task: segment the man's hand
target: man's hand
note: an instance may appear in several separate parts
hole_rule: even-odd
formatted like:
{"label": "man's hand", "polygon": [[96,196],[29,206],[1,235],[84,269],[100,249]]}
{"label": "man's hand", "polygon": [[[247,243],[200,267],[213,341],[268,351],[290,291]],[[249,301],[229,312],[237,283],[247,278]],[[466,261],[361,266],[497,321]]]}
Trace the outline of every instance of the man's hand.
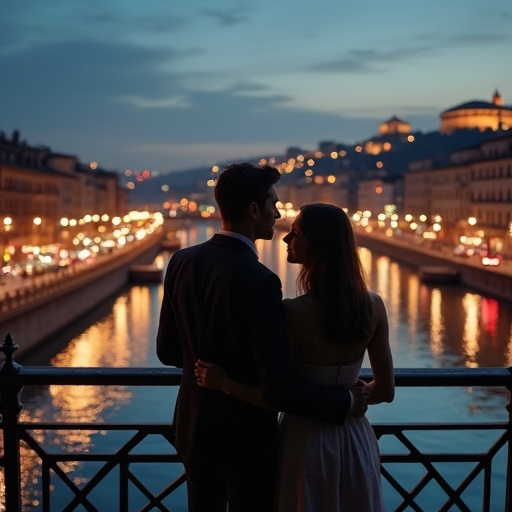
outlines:
{"label": "man's hand", "polygon": [[368,408],[368,403],[370,396],[369,390],[365,387],[365,382],[361,380],[358,380],[357,384],[351,387],[350,390],[352,392],[353,400],[351,411],[351,414],[356,417],[360,417],[364,415]]}

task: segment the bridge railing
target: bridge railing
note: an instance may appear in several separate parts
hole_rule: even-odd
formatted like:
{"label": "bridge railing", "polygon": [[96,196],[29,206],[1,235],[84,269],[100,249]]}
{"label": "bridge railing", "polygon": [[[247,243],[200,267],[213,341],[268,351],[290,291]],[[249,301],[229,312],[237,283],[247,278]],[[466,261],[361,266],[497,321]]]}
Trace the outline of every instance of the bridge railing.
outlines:
{"label": "bridge railing", "polygon": [[[21,367],[14,362],[13,354],[18,347],[8,334],[1,348],[5,355],[5,361],[0,371],[0,412],[2,417],[3,453],[0,462],[3,473],[4,486],[0,488],[0,510],[15,512],[35,509],[55,512],[52,502],[58,489],[63,489],[70,496],[62,510],[100,510],[95,493],[100,486],[107,486],[110,510],[129,511],[133,503],[131,497],[135,491],[144,499],[139,510],[178,511],[177,499],[183,501],[185,480],[180,459],[172,447],[171,424],[138,422],[114,423],[20,421],[20,393],[25,385],[97,386],[180,386],[181,371],[168,368],[81,368]],[[395,510],[422,510],[421,494],[434,483],[437,488],[438,504],[429,504],[428,510],[474,510],[475,493],[483,511],[512,509],[512,411],[510,399],[512,388],[512,368],[453,368],[449,369],[396,369],[396,387],[418,388],[479,387],[507,390],[503,406],[507,408],[507,421],[475,423],[461,422],[456,417],[453,423],[389,423],[373,425],[381,447],[381,471],[384,481],[400,498]],[[42,440],[46,437],[40,433],[54,433],[64,431],[77,433],[88,432],[116,433],[123,441],[105,453],[49,448]],[[148,465],[174,467],[173,471],[165,470],[165,486],[155,491],[137,469]],[[440,435],[456,435],[449,452],[433,453],[418,442],[418,436],[424,439]],[[406,489],[390,468],[397,465],[407,474],[413,466],[422,468],[417,483]],[[453,463],[470,467],[464,477],[455,483],[439,468]],[[96,471],[85,478],[74,477],[69,465],[92,464]],[[143,443],[151,436],[159,438],[159,449],[149,452]],[[467,446],[467,438],[484,438],[486,448],[482,450],[481,443]],[[40,490],[30,497],[27,490],[37,480]],[[30,473],[21,469],[28,458],[31,462]],[[466,500],[467,489],[471,489],[472,507]],[[371,372],[363,370],[362,379],[370,380]],[[391,440],[392,449],[383,449],[386,440]]]}

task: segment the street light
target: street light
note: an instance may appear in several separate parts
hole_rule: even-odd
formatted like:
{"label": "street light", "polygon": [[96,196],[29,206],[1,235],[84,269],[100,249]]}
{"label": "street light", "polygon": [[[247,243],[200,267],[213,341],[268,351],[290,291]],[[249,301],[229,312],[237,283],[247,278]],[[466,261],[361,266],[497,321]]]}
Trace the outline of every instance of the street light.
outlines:
{"label": "street light", "polygon": [[38,234],[38,229],[40,225],[41,227],[42,221],[43,220],[39,217],[35,217],[33,220],[33,237],[32,244],[35,245],[39,245]]}
{"label": "street light", "polygon": [[12,218],[8,217],[5,217],[1,226],[1,240],[3,244],[3,248],[0,255],[2,259],[1,264],[4,261],[8,261],[9,257],[6,253],[7,248],[10,236],[9,235],[13,228],[12,223]]}

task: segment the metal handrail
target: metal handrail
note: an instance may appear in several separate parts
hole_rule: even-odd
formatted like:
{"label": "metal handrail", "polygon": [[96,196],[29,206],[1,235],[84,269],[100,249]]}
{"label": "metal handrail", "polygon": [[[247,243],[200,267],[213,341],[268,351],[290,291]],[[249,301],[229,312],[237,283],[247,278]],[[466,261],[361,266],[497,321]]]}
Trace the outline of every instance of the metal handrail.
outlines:
{"label": "metal handrail", "polygon": [[[155,386],[180,385],[181,373],[180,369],[159,367],[151,368],[116,368],[94,367],[20,367],[16,375],[0,374],[3,383],[8,384],[35,385],[57,384],[64,385],[95,385],[99,386],[123,383],[135,386]],[[469,386],[510,387],[512,380],[512,367],[487,367],[483,368],[430,368],[426,369],[410,368],[395,368],[395,383],[397,387],[445,387]],[[361,380],[369,381],[373,377],[370,369],[361,369]]]}
{"label": "metal handrail", "polygon": [[[128,448],[134,446],[149,433],[162,435],[170,443],[170,425],[159,424],[149,425],[142,423],[120,424],[101,424],[101,430],[136,430],[136,434],[117,454],[68,454],[58,456],[46,453],[30,434],[30,430],[57,430],[61,429],[92,430],[99,425],[80,423],[19,422],[19,415],[23,406],[19,401],[19,394],[25,385],[47,385],[51,384],[101,386],[119,385],[142,386],[179,386],[182,371],[171,368],[79,368],[21,367],[14,362],[13,355],[17,347],[9,333],[0,349],[5,355],[5,361],[0,371],[0,412],[2,416],[1,428],[4,438],[4,454],[0,461],[0,467],[4,468],[5,492],[5,509],[11,512],[23,511],[21,500],[20,445],[22,441],[35,451],[40,458],[45,459],[47,475],[43,480],[49,485],[49,471],[59,472],[58,460],[86,460],[103,461],[105,465],[92,480],[92,488],[102,478],[102,474],[114,465],[118,465],[125,478],[140,487],[144,487],[129,470],[129,464],[141,460],[148,462],[162,461],[179,463],[179,457],[173,454],[167,455],[136,454],[130,453]],[[453,505],[458,506],[459,510],[468,510],[460,496],[479,471],[484,474],[483,510],[489,510],[491,479],[490,470],[494,455],[505,446],[507,450],[507,478],[504,501],[505,511],[512,508],[512,407],[510,399],[507,405],[508,421],[503,423],[427,424],[397,424],[373,425],[378,438],[391,435],[410,448],[410,453],[400,454],[384,454],[381,458],[383,476],[403,498],[403,503],[397,510],[403,510],[408,506],[415,510],[421,510],[414,499],[431,480],[435,480],[447,495],[448,500],[441,510],[447,510]],[[402,369],[395,369],[396,387],[478,386],[507,388],[512,393],[512,368],[492,368]],[[488,451],[482,454],[425,454],[416,449],[408,436],[408,432],[422,430],[483,430],[495,430],[502,433]],[[405,464],[419,461],[426,469],[427,474],[414,489],[405,491],[385,468],[386,463]],[[476,462],[476,467],[457,489],[452,488],[437,472],[433,464],[440,461],[458,462]],[[182,474],[158,496],[154,496],[144,489],[151,503],[158,503],[185,482]],[[95,510],[88,500],[89,486],[83,489],[73,488],[75,495],[73,503],[84,505],[87,510]],[[371,370],[363,369],[361,376],[363,380],[371,380]],[[49,504],[49,490],[45,487],[43,493]],[[163,505],[159,505],[160,510],[167,510]]]}

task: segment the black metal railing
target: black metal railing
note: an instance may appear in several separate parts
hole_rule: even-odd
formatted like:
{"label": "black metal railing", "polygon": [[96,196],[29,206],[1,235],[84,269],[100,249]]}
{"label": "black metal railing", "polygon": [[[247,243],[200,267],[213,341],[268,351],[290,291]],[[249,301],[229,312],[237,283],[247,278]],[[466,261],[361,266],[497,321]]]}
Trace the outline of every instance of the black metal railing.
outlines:
{"label": "black metal railing", "polygon": [[[94,494],[97,487],[108,482],[109,510],[129,511],[131,493],[135,490],[145,500],[139,511],[159,510],[164,511],[177,510],[173,497],[179,492],[184,493],[184,476],[180,460],[171,444],[171,425],[159,423],[113,423],[20,421],[21,404],[19,398],[21,390],[27,385],[120,386],[179,386],[181,371],[168,368],[81,368],[21,367],[12,360],[17,347],[9,333],[0,349],[5,353],[5,361],[0,371],[0,411],[2,418],[3,454],[0,460],[5,485],[0,510],[15,512],[33,509],[33,500],[26,498],[27,481],[31,478],[22,471],[23,461],[30,457],[37,469],[41,491],[36,497],[41,511],[54,511],[50,501],[57,488],[66,490],[70,497],[62,511],[80,510],[97,511]],[[400,498],[395,510],[444,510],[475,510],[467,504],[465,494],[471,488],[472,504],[475,499],[474,486],[483,511],[512,509],[512,409],[510,399],[512,388],[512,368],[453,368],[448,369],[396,369],[396,386],[409,388],[480,387],[509,391],[503,394],[508,420],[501,422],[467,423],[401,423],[373,425],[380,445],[391,439],[394,448],[381,450],[381,471],[384,481]],[[122,441],[106,453],[72,452],[65,450],[50,450],[40,438],[40,432],[89,432],[98,431],[121,434]],[[155,491],[135,468],[148,465],[171,465],[175,470],[163,488]],[[439,434],[455,436],[449,452],[433,453],[418,442],[418,436],[425,439]],[[93,474],[81,479],[74,478],[64,465],[69,463],[78,464],[94,463],[96,469]],[[468,472],[455,484],[441,469],[442,464],[468,465]],[[417,484],[407,489],[391,471],[397,465],[408,473],[418,472]],[[433,485],[437,486],[439,503],[424,508],[421,501],[422,491]],[[150,437],[158,437],[163,448],[149,454],[144,448],[144,441]],[[503,491],[496,495],[494,478],[496,467],[500,476]],[[468,435],[485,441],[486,448],[482,449],[480,442],[466,447]],[[369,381],[372,373],[363,369],[362,378]]]}

